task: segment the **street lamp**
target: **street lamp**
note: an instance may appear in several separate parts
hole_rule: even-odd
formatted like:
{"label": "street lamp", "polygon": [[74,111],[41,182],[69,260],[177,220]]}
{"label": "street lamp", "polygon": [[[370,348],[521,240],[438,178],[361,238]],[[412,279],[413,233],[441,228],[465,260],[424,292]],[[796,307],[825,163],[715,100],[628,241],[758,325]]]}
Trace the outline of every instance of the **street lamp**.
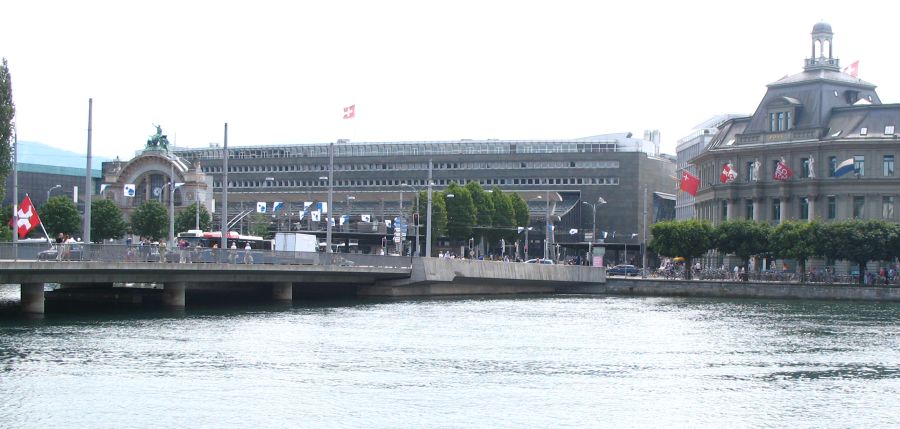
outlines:
{"label": "street lamp", "polygon": [[591,255],[592,245],[596,238],[596,206],[602,204],[606,204],[606,201],[601,197],[599,197],[596,203],[590,203],[582,200],[582,204],[586,204],[592,208],[592,231],[591,240],[588,241],[588,257],[592,256]]}
{"label": "street lamp", "polygon": [[332,253],[333,251],[331,247],[332,237],[331,212],[333,205],[333,186],[334,164],[334,142],[329,142],[329,163],[328,186],[328,191],[327,202],[329,213],[329,219],[326,220],[326,239],[327,253]]}
{"label": "street lamp", "polygon": [[49,189],[48,188],[47,195],[47,201],[49,201],[50,197],[51,191],[63,187],[59,184],[58,184],[56,185],[55,185]]}

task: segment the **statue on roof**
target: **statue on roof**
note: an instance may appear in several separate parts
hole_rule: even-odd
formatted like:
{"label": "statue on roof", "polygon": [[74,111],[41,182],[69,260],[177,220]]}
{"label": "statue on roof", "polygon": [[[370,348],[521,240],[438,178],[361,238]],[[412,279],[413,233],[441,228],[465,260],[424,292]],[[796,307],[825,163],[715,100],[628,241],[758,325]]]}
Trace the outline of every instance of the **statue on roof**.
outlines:
{"label": "statue on roof", "polygon": [[166,135],[162,133],[161,125],[153,124],[154,127],[156,127],[156,134],[150,136],[147,142],[147,149],[155,149],[168,150],[169,143]]}

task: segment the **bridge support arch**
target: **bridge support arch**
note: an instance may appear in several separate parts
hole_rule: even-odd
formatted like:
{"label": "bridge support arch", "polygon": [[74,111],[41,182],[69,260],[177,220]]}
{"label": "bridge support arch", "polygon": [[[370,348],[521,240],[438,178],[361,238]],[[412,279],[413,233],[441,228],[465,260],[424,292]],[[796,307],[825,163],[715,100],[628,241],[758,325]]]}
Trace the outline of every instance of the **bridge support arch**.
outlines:
{"label": "bridge support arch", "polygon": [[185,296],[186,282],[170,282],[164,284],[163,291],[163,305],[167,307],[176,308],[181,308],[185,307]]}
{"label": "bridge support arch", "polygon": [[292,282],[277,282],[272,285],[272,298],[277,301],[292,301],[292,296],[293,286]]}
{"label": "bridge support arch", "polygon": [[43,314],[45,310],[44,283],[24,283],[20,285],[20,301],[22,311],[26,313],[39,314]]}

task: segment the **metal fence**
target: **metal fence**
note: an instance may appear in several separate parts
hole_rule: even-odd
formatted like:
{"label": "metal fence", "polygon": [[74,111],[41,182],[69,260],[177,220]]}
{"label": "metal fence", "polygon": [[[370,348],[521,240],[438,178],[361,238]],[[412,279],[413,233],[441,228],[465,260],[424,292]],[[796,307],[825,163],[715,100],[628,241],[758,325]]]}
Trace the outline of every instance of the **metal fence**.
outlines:
{"label": "metal fence", "polygon": [[0,260],[43,261],[65,262],[70,261],[96,262],[159,263],[205,263],[287,265],[310,265],[395,268],[407,269],[411,268],[411,258],[407,257],[344,253],[302,252],[206,248],[161,248],[157,245],[88,244],[77,243],[65,244],[29,243],[11,243],[0,243]]}
{"label": "metal fence", "polygon": [[[739,281],[793,283],[801,283],[801,277],[800,273],[788,271],[765,271],[745,273],[735,273],[731,270],[723,269],[705,269],[692,272],[692,280],[725,281]],[[853,285],[858,284],[859,276],[852,274],[839,274],[814,272],[808,274],[803,284],[848,284]],[[900,286],[900,276],[880,276],[870,271],[870,277],[864,284],[868,286],[881,286],[896,287]],[[674,279],[684,279],[684,269],[658,269],[651,272],[649,276],[653,278]]]}

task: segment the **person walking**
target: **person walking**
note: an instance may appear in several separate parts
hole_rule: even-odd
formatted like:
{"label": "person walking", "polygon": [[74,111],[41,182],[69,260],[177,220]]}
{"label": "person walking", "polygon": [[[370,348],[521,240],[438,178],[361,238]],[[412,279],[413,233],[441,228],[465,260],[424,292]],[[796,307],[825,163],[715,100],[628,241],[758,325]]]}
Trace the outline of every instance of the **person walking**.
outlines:
{"label": "person walking", "polygon": [[243,263],[246,264],[252,264],[253,262],[253,258],[251,252],[251,247],[249,242],[245,244],[244,250],[244,254]]}
{"label": "person walking", "polygon": [[166,242],[164,239],[160,239],[159,242],[158,246],[159,258],[159,263],[165,263],[166,261],[166,257],[167,249]]}

